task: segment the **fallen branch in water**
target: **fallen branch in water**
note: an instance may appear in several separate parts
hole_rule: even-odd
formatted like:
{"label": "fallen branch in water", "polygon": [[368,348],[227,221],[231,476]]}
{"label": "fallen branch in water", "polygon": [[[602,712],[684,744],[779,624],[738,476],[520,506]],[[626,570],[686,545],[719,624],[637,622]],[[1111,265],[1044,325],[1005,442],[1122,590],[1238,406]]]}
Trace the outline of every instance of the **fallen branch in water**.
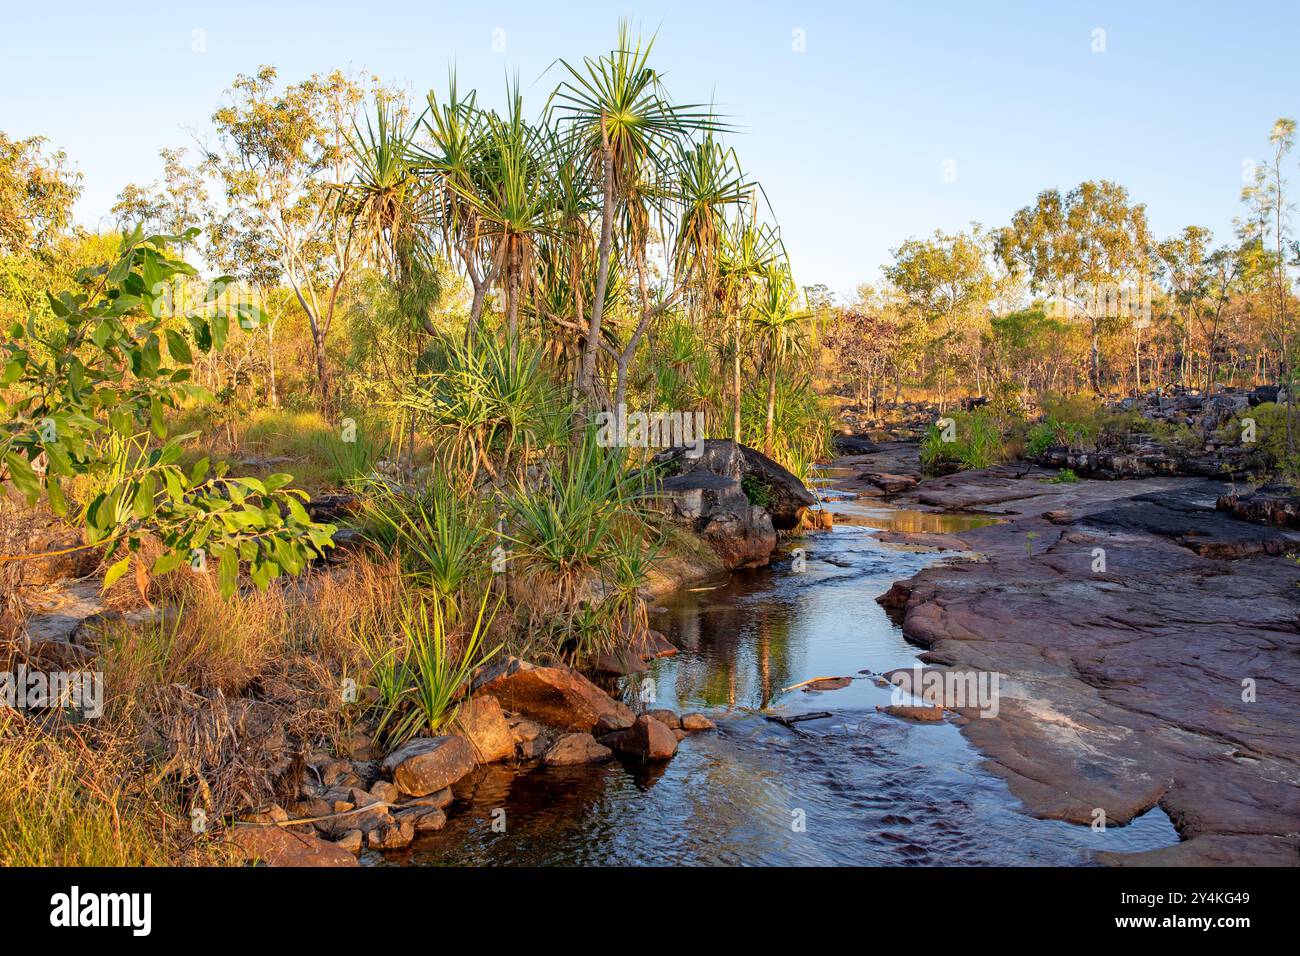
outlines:
{"label": "fallen branch in water", "polygon": [[854,678],[838,676],[819,676],[802,681],[784,688],[779,692],[783,694],[796,689],[821,682],[832,682],[834,686],[823,688],[813,688],[816,689],[838,689],[846,685]]}
{"label": "fallen branch in water", "polygon": [[830,718],[834,716],[831,712],[816,712],[789,717],[769,714],[763,714],[764,719],[781,725],[792,731],[798,736],[805,738],[811,737],[811,735],[799,729],[796,724],[805,721]]}

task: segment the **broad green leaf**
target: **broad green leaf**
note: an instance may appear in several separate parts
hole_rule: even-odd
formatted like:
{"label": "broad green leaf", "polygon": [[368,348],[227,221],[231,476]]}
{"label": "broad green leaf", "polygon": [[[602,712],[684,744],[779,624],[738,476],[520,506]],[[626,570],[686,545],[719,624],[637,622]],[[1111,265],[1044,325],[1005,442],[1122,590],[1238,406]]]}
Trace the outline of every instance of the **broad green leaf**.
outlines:
{"label": "broad green leaf", "polygon": [[175,362],[187,365],[192,363],[192,355],[188,343],[179,333],[172,329],[166,329],[165,333],[169,354]]}
{"label": "broad green leaf", "polygon": [[128,570],[130,562],[131,555],[129,554],[110,566],[105,575],[103,583],[103,589],[106,590],[110,587]]}

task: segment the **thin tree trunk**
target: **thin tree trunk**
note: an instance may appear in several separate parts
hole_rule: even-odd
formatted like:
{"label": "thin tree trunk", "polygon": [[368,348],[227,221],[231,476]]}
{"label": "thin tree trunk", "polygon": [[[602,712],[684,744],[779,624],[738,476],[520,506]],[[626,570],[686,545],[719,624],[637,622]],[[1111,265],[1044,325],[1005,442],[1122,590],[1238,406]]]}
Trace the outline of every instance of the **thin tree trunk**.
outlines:
{"label": "thin tree trunk", "polygon": [[609,269],[609,255],[612,238],[614,215],[614,180],[613,157],[606,133],[602,130],[603,145],[602,160],[604,169],[603,204],[601,232],[598,248],[597,276],[595,294],[579,378],[580,388],[595,400],[594,381]]}
{"label": "thin tree trunk", "polygon": [[768,380],[765,437],[765,454],[771,456],[773,450],[775,401],[776,391],[776,364],[773,357],[769,356],[770,367],[768,371]]}
{"label": "thin tree trunk", "polygon": [[732,396],[733,400],[732,421],[732,440],[738,444],[741,440],[742,421],[741,408],[741,370],[739,328],[739,317],[733,314],[732,321]]}

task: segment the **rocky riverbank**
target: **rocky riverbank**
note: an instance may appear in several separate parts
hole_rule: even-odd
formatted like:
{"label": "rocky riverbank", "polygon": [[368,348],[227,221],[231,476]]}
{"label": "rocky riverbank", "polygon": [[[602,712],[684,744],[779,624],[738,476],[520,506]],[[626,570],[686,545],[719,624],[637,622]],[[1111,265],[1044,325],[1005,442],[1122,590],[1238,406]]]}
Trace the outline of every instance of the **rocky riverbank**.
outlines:
{"label": "rocky riverbank", "polygon": [[908,639],[926,649],[920,660],[937,668],[1001,673],[1001,704],[995,717],[970,716],[962,729],[1033,814],[1087,825],[1124,825],[1158,804],[1169,815],[1183,840],[1174,847],[1128,855],[1102,854],[1103,862],[1119,865],[1200,864],[1297,864],[1300,826],[1300,567],[1286,556],[1300,549],[1300,532],[1239,519],[1214,505],[1230,490],[1225,482],[1178,477],[1049,483],[1052,472],[1019,465],[924,479],[911,445],[887,444],[838,462],[861,472],[847,487],[918,508],[969,511],[998,517],[995,524],[943,536],[885,531],[891,540],[970,552],[979,559],[943,561],[896,585],[879,600],[896,613]]}

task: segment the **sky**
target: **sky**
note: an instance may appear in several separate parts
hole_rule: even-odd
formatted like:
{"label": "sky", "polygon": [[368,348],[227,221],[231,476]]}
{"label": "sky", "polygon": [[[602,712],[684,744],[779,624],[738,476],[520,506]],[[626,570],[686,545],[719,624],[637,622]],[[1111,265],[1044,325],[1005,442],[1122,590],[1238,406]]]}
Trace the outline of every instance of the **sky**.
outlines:
{"label": "sky", "polygon": [[[612,47],[621,15],[656,39],[652,62],[679,103],[710,102],[738,129],[729,137],[748,173],[763,184],[801,285],[823,283],[845,298],[862,282],[877,282],[891,249],[910,237],[1006,222],[1044,188],[1068,189],[1087,179],[1109,178],[1127,187],[1161,238],[1193,222],[1229,239],[1247,163],[1264,161],[1274,119],[1300,114],[1300,78],[1295,69],[1300,4],[1292,2],[936,2],[562,2],[310,2],[32,3],[0,0],[0,129],[11,137],[46,136],[85,176],[77,217],[87,228],[110,228],[107,212],[124,184],[160,178],[159,148],[193,144],[235,76],[272,63],[289,82],[335,67],[369,72],[422,96],[430,86],[445,92],[448,66],[489,105],[501,105],[507,78],[518,73],[526,103],[539,110],[562,73],[555,60],[598,55]],[[1290,178],[1300,182],[1294,155]]]}

